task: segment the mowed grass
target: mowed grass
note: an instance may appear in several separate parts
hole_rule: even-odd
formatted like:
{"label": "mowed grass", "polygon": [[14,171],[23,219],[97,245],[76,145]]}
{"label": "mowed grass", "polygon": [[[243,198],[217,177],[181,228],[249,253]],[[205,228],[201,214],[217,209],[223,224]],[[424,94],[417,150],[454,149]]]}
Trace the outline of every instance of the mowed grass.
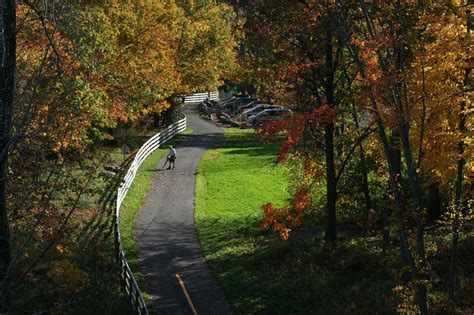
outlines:
{"label": "mowed grass", "polygon": [[393,305],[397,302],[393,295],[393,277],[387,269],[387,256],[397,260],[397,253],[383,253],[378,245],[377,239],[372,237],[358,238],[347,236],[341,230],[337,248],[326,247],[320,228],[307,228],[294,232],[288,241],[281,241],[278,236],[258,227],[263,214],[260,206],[268,201],[280,206],[288,200],[284,166],[273,166],[279,148],[278,143],[264,143],[257,140],[252,130],[225,129],[225,138],[216,148],[207,152],[199,164],[196,191],[196,211],[195,216],[198,234],[206,258],[235,314],[328,314],[367,313],[394,314]]}
{"label": "mowed grass", "polygon": [[267,303],[278,290],[276,280],[265,263],[265,256],[273,247],[266,234],[258,227],[264,213],[259,206],[270,201],[280,206],[287,200],[286,183],[283,166],[275,166],[275,159],[279,146],[277,142],[264,143],[257,140],[253,130],[225,129],[225,136],[222,142],[214,149],[207,151],[199,164],[196,182],[195,216],[198,234],[207,259],[235,313],[252,313],[268,308]]}
{"label": "mowed grass", "polygon": [[[184,132],[176,136],[160,148],[151,154],[142,164],[138,170],[134,179],[121,206],[119,219],[122,244],[124,250],[131,269],[140,285],[141,283],[141,277],[137,267],[137,259],[135,251],[135,241],[133,235],[133,226],[137,213],[142,207],[145,198],[152,185],[153,172],[162,156],[164,156],[168,151],[168,146],[182,141],[186,136],[192,133],[192,129],[186,129]],[[142,285],[140,289],[144,289]]]}

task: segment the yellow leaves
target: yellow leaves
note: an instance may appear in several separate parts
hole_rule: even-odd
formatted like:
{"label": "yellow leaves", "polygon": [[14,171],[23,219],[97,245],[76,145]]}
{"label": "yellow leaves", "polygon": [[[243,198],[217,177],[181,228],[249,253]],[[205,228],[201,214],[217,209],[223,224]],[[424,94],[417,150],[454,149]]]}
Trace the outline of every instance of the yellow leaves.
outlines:
{"label": "yellow leaves", "polygon": [[471,161],[467,163],[465,169],[465,173],[466,181],[470,184],[472,185],[474,182],[474,161]]}
{"label": "yellow leaves", "polygon": [[170,107],[170,103],[166,101],[160,101],[162,102],[158,102],[151,106],[144,109],[141,114],[144,116],[145,116],[150,113],[156,112],[158,113]]}
{"label": "yellow leaves", "polygon": [[210,30],[210,26],[208,22],[209,21],[198,21],[193,24],[193,29],[195,30],[196,34],[203,33],[205,33],[209,31]]}
{"label": "yellow leaves", "polygon": [[59,254],[64,256],[70,254],[71,250],[70,249],[67,245],[59,244],[56,246],[56,250]]}
{"label": "yellow leaves", "polygon": [[[467,36],[466,21],[465,16],[454,14],[445,10],[438,11],[434,10],[420,22],[426,26],[418,44],[416,58],[412,64],[409,77],[411,110],[413,128],[411,128],[411,142],[414,148],[423,147],[422,167],[425,174],[437,181],[442,187],[451,188],[456,174],[456,163],[459,158],[458,149],[458,143],[462,140],[465,145],[464,159],[472,159],[472,133],[459,132],[459,122],[462,114],[468,119],[467,126],[472,125],[471,108],[472,93],[464,86],[466,66],[474,47],[472,36]],[[424,139],[420,144],[421,128],[424,129]],[[420,123],[424,114],[424,126]]]}

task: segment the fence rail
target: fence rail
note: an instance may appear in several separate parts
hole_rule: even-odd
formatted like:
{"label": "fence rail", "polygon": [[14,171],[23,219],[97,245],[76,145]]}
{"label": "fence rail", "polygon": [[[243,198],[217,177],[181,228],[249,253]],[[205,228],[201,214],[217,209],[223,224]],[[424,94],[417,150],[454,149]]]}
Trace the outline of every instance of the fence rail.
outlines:
{"label": "fence rail", "polygon": [[212,91],[214,92],[210,92],[196,93],[192,95],[186,95],[184,98],[184,102],[185,104],[190,103],[196,103],[204,101],[207,97],[208,98],[212,100],[218,100],[219,98],[219,92],[217,91]]}
{"label": "fence rail", "polygon": [[114,215],[114,225],[115,247],[117,254],[117,260],[121,270],[121,280],[125,291],[136,313],[140,315],[149,315],[147,307],[137,283],[126,259],[121,240],[119,221],[120,207],[135,177],[137,170],[145,159],[163,144],[169,140],[175,135],[186,129],[186,116],[182,113],[178,113],[178,121],[169,126],[165,129],[151,138],[137,151],[124,176],[122,182],[119,186],[117,194],[115,214]]}

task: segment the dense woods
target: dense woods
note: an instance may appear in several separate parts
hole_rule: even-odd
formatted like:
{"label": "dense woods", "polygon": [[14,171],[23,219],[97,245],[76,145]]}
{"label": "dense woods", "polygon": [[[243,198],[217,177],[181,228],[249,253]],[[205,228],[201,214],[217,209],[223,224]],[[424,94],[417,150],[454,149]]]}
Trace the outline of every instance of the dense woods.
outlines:
{"label": "dense woods", "polygon": [[0,198],[1,228],[0,232],[2,301],[0,312],[26,313],[39,312],[67,312],[72,309],[81,312],[126,312],[128,306],[122,300],[119,277],[115,266],[111,228],[113,203],[103,204],[113,186],[101,175],[105,165],[111,163],[106,145],[123,145],[120,138],[133,128],[154,127],[164,126],[171,117],[170,113],[178,104],[178,95],[206,90],[215,90],[236,68],[235,43],[231,22],[234,17],[233,10],[227,5],[209,1],[188,2],[184,1],[26,1],[2,0],[0,4],[2,33],[0,38],[1,82],[2,169]]}
{"label": "dense woods", "polygon": [[473,171],[472,122],[472,69],[473,65],[472,2],[464,1],[293,1],[235,1],[246,32],[245,52],[242,59],[249,75],[246,79],[260,93],[295,110],[295,114],[285,121],[267,122],[259,132],[265,139],[282,133],[285,137],[277,161],[290,163],[292,181],[291,190],[293,197],[282,209],[269,203],[262,206],[265,215],[261,226],[279,233],[282,239],[288,239],[295,230],[314,227],[314,217],[325,225],[325,237],[328,251],[334,250],[338,237],[347,238],[346,224],[356,223],[364,227],[361,232],[380,235],[380,249],[399,252],[399,263],[393,258],[393,267],[399,270],[399,292],[403,292],[399,311],[404,312],[463,312],[465,306],[473,303],[462,299],[472,287],[472,267],[459,265],[457,258],[461,247],[465,256],[472,247],[472,191]]}
{"label": "dense woods", "polygon": [[[1,138],[0,181],[0,253],[1,313],[64,312],[126,312],[115,265],[111,233],[111,207],[103,204],[111,183],[100,174],[111,159],[106,146],[121,146],[120,136],[134,128],[159,128],[169,122],[182,94],[217,89],[229,79],[257,96],[288,107],[294,112],[283,120],[266,122],[257,132],[262,140],[284,137],[276,161],[287,165],[291,198],[282,208],[269,201],[263,205],[261,227],[276,233],[282,242],[289,242],[306,233],[316,235],[323,229],[324,253],[338,260],[341,248],[349,248],[355,239],[376,247],[396,284],[391,289],[395,311],[403,313],[468,313],[474,305],[472,194],[474,175],[473,123],[473,2],[469,0],[450,1],[326,0],[243,0],[221,1],[140,0],[130,1],[0,0],[0,118]],[[361,267],[369,275],[371,267]]]}

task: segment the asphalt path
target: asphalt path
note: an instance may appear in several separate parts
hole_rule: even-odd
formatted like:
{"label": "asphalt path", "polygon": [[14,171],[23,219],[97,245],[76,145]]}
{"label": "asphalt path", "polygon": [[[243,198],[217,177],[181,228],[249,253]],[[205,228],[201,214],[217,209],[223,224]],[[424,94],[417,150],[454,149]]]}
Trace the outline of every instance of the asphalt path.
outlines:
{"label": "asphalt path", "polygon": [[139,269],[144,280],[146,291],[151,297],[153,306],[153,313],[162,314],[230,314],[225,298],[206,262],[196,233],[194,218],[195,175],[198,162],[205,151],[214,145],[223,133],[222,129],[199,118],[194,107],[187,107],[185,111],[188,127],[193,129],[193,133],[182,142],[176,145],[177,156],[175,170],[163,170],[164,158],[155,166],[152,187],[146,198],[142,209],[137,216],[134,229]]}

